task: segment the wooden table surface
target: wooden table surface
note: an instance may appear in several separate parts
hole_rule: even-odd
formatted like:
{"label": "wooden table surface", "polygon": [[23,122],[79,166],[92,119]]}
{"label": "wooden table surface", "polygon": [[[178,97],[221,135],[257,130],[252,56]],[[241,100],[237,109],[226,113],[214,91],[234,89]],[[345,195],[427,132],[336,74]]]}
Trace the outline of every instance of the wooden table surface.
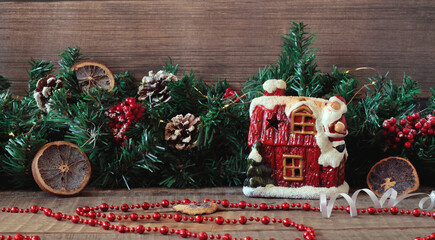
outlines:
{"label": "wooden table surface", "polygon": [[[261,217],[266,215],[272,218],[289,218],[298,223],[314,227],[318,239],[413,239],[418,236],[423,237],[435,232],[435,220],[431,217],[417,217],[405,215],[392,216],[391,214],[380,214],[375,216],[364,214],[352,218],[343,211],[334,211],[330,219],[322,218],[320,212],[297,210],[280,211],[276,210],[261,211],[253,209],[220,209],[219,211],[210,215],[214,217],[219,216],[226,218],[237,218],[242,215],[246,216]],[[206,198],[220,200],[226,199],[235,203],[242,201],[257,203],[280,204],[284,202],[307,202],[314,206],[318,206],[319,202],[315,200],[295,200],[248,198],[243,195],[241,188],[229,188],[177,189],[154,188],[126,190],[101,190],[87,189],[80,196],[68,198],[62,198],[51,196],[39,191],[0,191],[0,207],[12,207],[25,208],[35,205],[51,208],[55,212],[59,211],[68,214],[75,214],[76,207],[85,206],[96,206],[104,202],[109,204],[120,205],[124,203],[133,204],[145,202],[154,203],[159,202],[164,199],[170,200],[181,200],[187,198],[193,201],[201,201]],[[99,227],[91,227],[84,224],[74,224],[69,221],[57,221],[53,218],[46,218],[42,213],[36,214],[16,214],[0,212],[0,233],[4,235],[19,233],[29,235],[37,235],[44,239],[141,239],[148,237],[155,239],[181,239],[177,236],[171,235],[164,236],[157,233],[136,234],[128,233],[122,235],[114,231],[106,231]],[[131,227],[140,224],[153,227],[165,225],[170,228],[179,229],[184,228],[197,233],[203,231],[216,234],[229,233],[234,237],[241,238],[248,236],[260,239],[286,239],[303,238],[302,233],[293,228],[287,228],[280,224],[274,224],[264,225],[260,223],[249,222],[245,225],[235,224],[225,224],[219,226],[213,223],[177,223],[168,219],[158,222],[147,220],[140,220],[134,223],[125,220],[121,223]],[[421,197],[414,197],[403,201],[397,206],[401,209],[413,209],[417,207]],[[358,208],[367,207],[372,205],[367,195],[362,194],[358,199]],[[171,208],[157,208],[160,213],[174,213]],[[141,210],[134,211],[140,214],[151,214],[156,211],[150,210]],[[343,199],[339,199],[336,205],[347,205]],[[429,188],[422,191],[429,193]]]}

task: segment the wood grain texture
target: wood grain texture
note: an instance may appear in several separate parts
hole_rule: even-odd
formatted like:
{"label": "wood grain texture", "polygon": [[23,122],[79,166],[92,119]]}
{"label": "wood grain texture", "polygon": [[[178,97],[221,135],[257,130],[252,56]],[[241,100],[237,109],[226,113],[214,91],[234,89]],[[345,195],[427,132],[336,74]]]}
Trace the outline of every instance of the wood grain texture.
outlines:
{"label": "wood grain texture", "polygon": [[[149,1],[93,1],[0,1],[0,74],[7,76],[13,82],[12,91],[22,95],[27,87],[27,61],[31,58],[59,61],[57,55],[68,46],[79,46],[89,58],[103,62],[115,71],[132,71],[138,80],[150,70],[159,71],[170,55],[183,69],[196,71],[198,77],[208,82],[216,81],[218,77],[227,79],[234,88],[240,89],[249,76],[268,64],[274,63],[280,51],[281,39],[280,35],[288,32],[291,20],[305,22],[313,32],[317,32],[318,41],[314,45],[318,51],[318,66],[323,71],[330,71],[331,64],[350,69],[365,66],[376,68],[381,72],[390,71],[389,76],[397,83],[401,83],[404,72],[418,80],[422,87],[421,97],[429,97],[429,87],[434,86],[435,64],[435,2],[430,0],[373,1],[365,0],[350,1],[340,0],[329,1],[311,0],[232,1],[228,0],[213,1],[175,0]],[[371,76],[373,72],[355,72],[358,77]]]}
{"label": "wood grain texture", "polygon": [[[262,217],[266,215],[272,218],[289,218],[297,223],[315,227],[317,239],[353,239],[357,240],[376,239],[413,239],[418,236],[427,236],[433,232],[434,220],[430,217],[417,217],[406,215],[393,216],[388,213],[372,216],[366,213],[353,218],[343,211],[334,211],[330,219],[324,219],[319,212],[297,210],[281,211],[270,210],[266,212],[250,208],[244,209],[221,209],[217,212],[207,216],[216,217],[221,215],[225,218],[236,219],[240,216]],[[222,200],[226,199],[233,203],[244,201],[259,204],[263,202],[276,205],[285,202],[307,202],[314,206],[318,206],[318,200],[295,200],[247,198],[243,194],[241,188],[206,188],[194,190],[190,189],[172,189],[150,188],[148,189],[118,190],[98,190],[86,189],[80,196],[69,198],[60,198],[48,195],[42,192],[22,191],[6,191],[0,192],[0,207],[11,207],[26,208],[34,204],[52,209],[51,211],[74,215],[76,207],[87,206],[96,206],[104,202],[116,205],[141,203],[145,201],[152,203],[159,202],[164,199],[170,200],[181,200],[188,198],[194,201],[201,201],[207,198],[213,200]],[[53,218],[47,218],[42,213],[36,214],[14,214],[0,212],[0,234],[12,234],[19,233],[29,235],[38,235],[44,239],[103,239],[107,240],[116,239],[141,239],[148,237],[155,239],[177,239],[179,236],[164,236],[158,233],[132,234],[121,235],[114,231],[106,231],[99,227],[92,227],[81,224],[74,224],[69,221],[57,221]],[[185,228],[196,233],[203,231],[215,234],[230,233],[233,237],[242,238],[246,236],[261,239],[286,239],[303,238],[302,233],[292,228],[286,228],[279,224],[270,224],[266,226],[255,222],[249,222],[245,225],[235,224],[226,224],[219,226],[213,223],[178,223],[167,219],[162,221],[140,220],[134,223],[130,221],[114,222],[115,225],[123,224],[130,227],[141,224],[145,226],[158,227],[165,225],[170,228],[179,229]],[[406,209],[413,209],[417,207],[419,198],[414,197],[403,201],[397,207]],[[158,210],[161,214],[172,214],[176,213],[170,208],[146,210],[129,210],[140,214],[151,214]],[[365,208],[373,205],[368,196],[362,194],[358,199],[358,207]],[[339,199],[337,205],[347,205],[343,199]],[[429,192],[428,188],[419,192]],[[114,213],[119,214],[120,210]]]}

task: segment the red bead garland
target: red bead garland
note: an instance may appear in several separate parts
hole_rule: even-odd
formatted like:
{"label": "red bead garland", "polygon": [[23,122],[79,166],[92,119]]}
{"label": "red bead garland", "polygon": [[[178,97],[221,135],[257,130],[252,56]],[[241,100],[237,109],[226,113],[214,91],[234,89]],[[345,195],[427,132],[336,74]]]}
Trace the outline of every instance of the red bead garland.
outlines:
{"label": "red bead garland", "polygon": [[[179,203],[187,204],[192,202],[188,199],[173,201],[163,200],[159,203],[151,204],[145,202],[141,204],[131,205],[123,204],[119,206],[110,205],[103,203],[95,207],[91,207],[85,206],[76,208],[77,215],[67,215],[60,212],[55,213],[50,209],[34,205],[27,209],[19,209],[18,207],[6,208],[1,208],[2,212],[19,213],[37,213],[41,211],[48,217],[52,217],[59,221],[68,220],[76,224],[86,224],[92,227],[99,225],[105,230],[114,230],[120,233],[133,233],[142,234],[145,232],[158,232],[163,235],[174,234],[178,235],[184,238],[190,237],[197,238],[201,240],[214,239],[222,239],[234,240],[230,234],[208,234],[204,232],[196,233],[191,232],[186,229],[171,229],[166,226],[156,227],[144,227],[142,224],[135,227],[128,227],[124,225],[116,226],[110,223],[119,220],[128,219],[135,221],[144,219],[158,221],[165,219],[172,219],[176,222],[182,221],[195,223],[212,222],[219,225],[228,224],[245,224],[248,222],[260,222],[265,225],[278,223],[286,227],[293,227],[300,231],[303,231],[303,239],[308,240],[316,240],[314,228],[293,222],[290,218],[281,219],[271,218],[267,216],[259,217],[251,217],[241,216],[237,219],[226,219],[221,216],[213,217],[198,215],[194,217],[183,216],[180,214],[162,214],[156,211],[151,215],[140,215],[133,213],[122,215],[116,215],[113,213],[104,213],[111,209],[115,209],[127,213],[130,209],[141,208],[145,210],[158,207],[166,208],[171,204]],[[297,207],[306,211],[319,211],[319,209],[307,203],[291,203],[293,204],[284,203],[280,205],[267,205],[266,203],[256,204],[248,203],[241,201],[238,203],[231,203],[227,200],[211,201],[220,204],[225,208],[258,208],[265,211],[273,209],[282,210],[286,210]],[[393,215],[397,215],[398,213],[412,215],[416,217],[425,216],[435,218],[435,213],[423,211],[419,209],[407,210],[400,210],[396,207],[375,209],[373,206],[366,209],[356,209],[361,213],[368,213],[373,215],[385,212],[389,212]],[[14,237],[0,235],[0,240],[5,239],[41,240],[39,236],[23,236],[17,233]],[[425,237],[416,237],[415,240],[435,240],[435,233]],[[333,210],[344,210],[349,211],[349,206],[334,206]],[[96,218],[107,218],[108,221],[101,221]],[[249,236],[245,236],[245,240],[253,239]],[[204,202],[209,201],[209,199],[205,199]],[[89,219],[81,218],[84,217]]]}

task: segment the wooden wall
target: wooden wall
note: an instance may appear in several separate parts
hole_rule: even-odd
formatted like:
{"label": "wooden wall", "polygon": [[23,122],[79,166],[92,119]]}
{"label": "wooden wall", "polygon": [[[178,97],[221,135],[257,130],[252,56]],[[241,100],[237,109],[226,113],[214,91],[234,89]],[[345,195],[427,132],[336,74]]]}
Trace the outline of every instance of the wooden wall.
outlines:
{"label": "wooden wall", "polygon": [[[381,1],[359,0],[354,1],[342,0],[321,1],[313,0],[232,1],[228,0],[172,0],[150,1],[93,0],[86,1],[0,1],[0,74],[8,77],[12,82],[12,92],[23,94],[27,85],[27,61],[31,58],[58,61],[57,54],[69,46],[78,46],[92,59],[103,62],[115,71],[132,71],[138,80],[150,70],[159,70],[169,56],[184,69],[194,69],[200,78],[209,82],[216,81],[218,77],[225,78],[238,90],[249,76],[265,65],[275,62],[280,51],[281,35],[287,32],[291,20],[305,22],[313,32],[317,32],[318,65],[322,71],[329,71],[331,64],[350,69],[365,66],[375,68],[382,72],[390,71],[389,75],[395,82],[400,83],[404,72],[419,81],[423,89],[421,97],[429,97],[429,87],[434,86],[435,66],[435,2],[430,0],[387,0]],[[360,77],[373,75],[370,71],[355,73]]]}

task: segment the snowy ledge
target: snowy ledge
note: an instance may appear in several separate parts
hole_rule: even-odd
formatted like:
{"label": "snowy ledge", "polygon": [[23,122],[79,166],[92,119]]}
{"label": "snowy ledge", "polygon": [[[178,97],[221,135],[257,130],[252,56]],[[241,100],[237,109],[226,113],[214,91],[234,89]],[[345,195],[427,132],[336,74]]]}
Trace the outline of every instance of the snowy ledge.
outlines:
{"label": "snowy ledge", "polygon": [[259,187],[255,188],[247,187],[243,187],[243,192],[245,196],[252,197],[280,198],[310,199],[319,199],[320,192],[325,192],[328,199],[332,195],[338,193],[348,193],[349,189],[349,185],[345,182],[340,186],[336,187],[319,187],[305,186],[297,188],[284,187],[280,186],[268,185],[265,187]]}

